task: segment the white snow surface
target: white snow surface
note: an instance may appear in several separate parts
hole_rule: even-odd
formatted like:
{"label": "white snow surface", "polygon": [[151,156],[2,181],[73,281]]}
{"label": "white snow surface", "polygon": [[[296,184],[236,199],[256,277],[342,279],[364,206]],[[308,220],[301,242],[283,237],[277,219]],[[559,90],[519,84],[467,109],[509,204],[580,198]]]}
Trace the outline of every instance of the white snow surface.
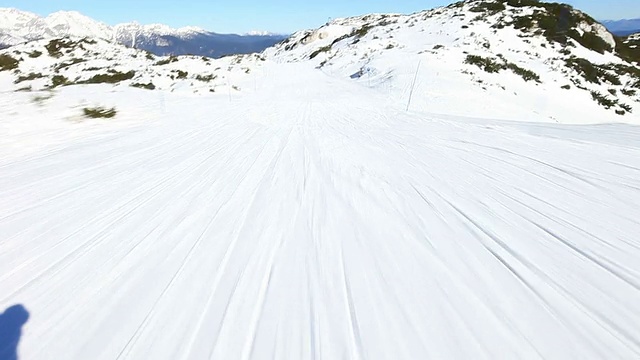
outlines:
{"label": "white snow surface", "polygon": [[[58,88],[48,100],[32,102],[33,93],[7,92],[0,97],[0,257],[0,310],[21,303],[30,313],[18,346],[19,359],[632,359],[640,357],[640,127],[625,124],[567,125],[473,118],[414,109],[408,112],[377,89],[314,69],[312,65],[266,62],[244,80],[255,90],[203,96],[100,85]],[[79,117],[83,105],[117,106],[119,113],[114,119],[92,120]]]}

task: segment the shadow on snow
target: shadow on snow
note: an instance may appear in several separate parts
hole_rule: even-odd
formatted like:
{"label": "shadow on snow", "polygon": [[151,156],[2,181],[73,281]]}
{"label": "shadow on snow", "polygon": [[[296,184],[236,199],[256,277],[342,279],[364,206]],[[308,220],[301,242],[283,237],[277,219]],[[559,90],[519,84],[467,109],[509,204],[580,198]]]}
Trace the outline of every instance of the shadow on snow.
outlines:
{"label": "shadow on snow", "polygon": [[17,351],[18,346],[22,333],[22,326],[29,320],[29,313],[23,305],[18,304],[10,307],[0,314],[0,360],[18,360]]}

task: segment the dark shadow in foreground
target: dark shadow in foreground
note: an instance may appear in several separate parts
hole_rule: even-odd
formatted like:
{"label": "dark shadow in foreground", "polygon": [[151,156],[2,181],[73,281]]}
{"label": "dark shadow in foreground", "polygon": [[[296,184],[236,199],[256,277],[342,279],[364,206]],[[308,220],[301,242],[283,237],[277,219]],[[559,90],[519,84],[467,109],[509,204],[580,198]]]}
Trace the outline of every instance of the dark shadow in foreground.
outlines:
{"label": "dark shadow in foreground", "polygon": [[29,313],[23,306],[18,304],[10,307],[0,314],[0,360],[18,360],[17,351],[18,346],[22,333],[22,326],[28,321]]}

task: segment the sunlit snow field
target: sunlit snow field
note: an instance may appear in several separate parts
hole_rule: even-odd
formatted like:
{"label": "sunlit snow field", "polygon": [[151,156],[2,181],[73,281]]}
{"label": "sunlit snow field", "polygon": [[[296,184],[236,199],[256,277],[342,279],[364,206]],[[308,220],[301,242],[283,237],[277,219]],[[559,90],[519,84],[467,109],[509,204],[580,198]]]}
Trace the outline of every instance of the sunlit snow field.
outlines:
{"label": "sunlit snow field", "polygon": [[[101,86],[65,87],[46,100],[35,102],[32,93],[6,93],[1,97],[0,142],[0,309],[21,303],[30,313],[19,346],[21,359],[201,359],[205,358],[376,359],[471,358],[633,359],[640,355],[640,129],[632,125],[567,125],[464,117],[422,109],[406,111],[400,95],[395,101],[384,88],[370,89],[349,79],[338,79],[308,66],[266,63],[260,79],[246,81],[251,91],[206,96]],[[80,116],[83,105],[116,106],[119,115],[112,119],[87,119]]]}

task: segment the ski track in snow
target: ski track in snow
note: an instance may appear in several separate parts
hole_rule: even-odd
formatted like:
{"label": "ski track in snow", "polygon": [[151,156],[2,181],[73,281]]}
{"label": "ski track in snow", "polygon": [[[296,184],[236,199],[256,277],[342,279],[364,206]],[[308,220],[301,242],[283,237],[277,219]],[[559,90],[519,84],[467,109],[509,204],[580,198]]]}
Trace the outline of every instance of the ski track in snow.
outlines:
{"label": "ski track in snow", "polygon": [[400,111],[373,91],[311,71],[301,71],[296,79],[288,79],[286,68],[274,66],[262,90],[226,105],[193,108],[189,99],[171,104],[174,117],[105,136],[90,136],[25,156],[0,159],[0,310],[21,302],[31,313],[20,343],[20,359],[451,359],[632,359],[640,356],[640,141],[606,142],[607,128],[457,120]]}

